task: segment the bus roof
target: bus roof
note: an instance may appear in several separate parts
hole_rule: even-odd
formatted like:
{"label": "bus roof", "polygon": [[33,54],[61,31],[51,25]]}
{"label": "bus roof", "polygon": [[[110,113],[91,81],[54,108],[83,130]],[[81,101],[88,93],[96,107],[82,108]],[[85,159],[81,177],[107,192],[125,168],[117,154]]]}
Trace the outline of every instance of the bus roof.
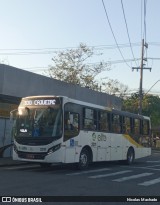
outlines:
{"label": "bus roof", "polygon": [[149,117],[137,114],[126,111],[118,110],[115,109],[110,107],[106,107],[101,105],[98,105],[90,103],[83,101],[77,100],[72,98],[66,97],[68,96],[64,96],[48,95],[40,95],[38,96],[31,96],[23,97],[22,100],[27,99],[38,98],[36,99],[41,98],[53,98],[51,97],[56,98],[56,97],[59,98],[64,98],[66,103],[69,102],[76,103],[82,105],[84,105],[88,107],[91,107],[99,109],[103,109],[107,111],[112,112],[118,115],[118,114],[121,115],[129,117],[132,117],[140,119],[145,119],[149,120],[150,119]]}

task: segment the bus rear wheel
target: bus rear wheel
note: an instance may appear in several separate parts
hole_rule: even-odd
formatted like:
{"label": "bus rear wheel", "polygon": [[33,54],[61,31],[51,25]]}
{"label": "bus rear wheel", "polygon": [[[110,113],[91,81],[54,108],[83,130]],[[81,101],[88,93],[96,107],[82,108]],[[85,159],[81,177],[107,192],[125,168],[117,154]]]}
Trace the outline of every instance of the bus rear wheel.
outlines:
{"label": "bus rear wheel", "polygon": [[84,170],[88,168],[90,160],[90,158],[88,150],[85,148],[83,149],[81,150],[83,151],[81,151],[79,160],[78,167],[80,170]]}
{"label": "bus rear wheel", "polygon": [[127,155],[126,164],[129,165],[133,164],[135,157],[133,148],[129,148],[129,151],[128,149]]}

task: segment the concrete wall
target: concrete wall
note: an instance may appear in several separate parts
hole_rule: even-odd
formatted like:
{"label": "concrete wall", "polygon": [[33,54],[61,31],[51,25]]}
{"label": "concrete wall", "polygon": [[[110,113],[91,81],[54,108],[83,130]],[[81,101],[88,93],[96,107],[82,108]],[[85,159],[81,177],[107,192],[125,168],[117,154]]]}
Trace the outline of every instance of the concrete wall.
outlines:
{"label": "concrete wall", "polygon": [[97,92],[90,89],[81,87],[77,85],[70,84],[53,79],[26,71],[13,67],[1,64],[0,65],[0,95],[4,95],[18,97],[24,97],[34,95],[59,95],[71,97],[71,98],[88,102],[105,106],[113,107],[116,108],[121,109],[121,99],[114,96],[108,95],[104,93]]}
{"label": "concrete wall", "polygon": [[3,65],[2,67],[0,63],[0,93],[4,92],[3,91],[4,77],[4,70]]}
{"label": "concrete wall", "polygon": [[[0,102],[6,103],[17,104],[20,102],[20,98],[33,95],[58,95],[67,96],[71,98],[88,102],[104,106],[113,107],[121,110],[121,99],[114,96],[112,96],[102,93],[91,90],[87,88],[83,88],[77,85],[73,85],[53,79],[29,72],[13,67],[1,64],[0,65]],[[0,117],[0,157],[7,157],[11,155],[11,150],[9,146],[11,142],[11,134],[10,136],[11,131],[10,126],[6,127],[6,122],[10,121],[6,118]],[[5,148],[5,151],[2,149]]]}

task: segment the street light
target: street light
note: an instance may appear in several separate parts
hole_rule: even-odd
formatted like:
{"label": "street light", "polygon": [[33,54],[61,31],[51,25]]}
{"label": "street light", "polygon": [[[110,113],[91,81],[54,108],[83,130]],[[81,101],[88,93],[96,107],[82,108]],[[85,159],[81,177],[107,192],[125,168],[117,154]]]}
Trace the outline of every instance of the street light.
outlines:
{"label": "street light", "polygon": [[160,79],[156,81],[151,87],[145,94],[146,96],[150,90],[160,81]]}

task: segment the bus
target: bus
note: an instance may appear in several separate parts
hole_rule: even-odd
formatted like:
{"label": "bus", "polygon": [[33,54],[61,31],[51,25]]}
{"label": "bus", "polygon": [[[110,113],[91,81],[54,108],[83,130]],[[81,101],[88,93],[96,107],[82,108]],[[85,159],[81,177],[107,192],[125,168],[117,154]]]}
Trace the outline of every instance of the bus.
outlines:
{"label": "bus", "polygon": [[13,139],[13,160],[18,160],[22,161],[39,163],[43,167],[58,163],[75,163],[82,170],[87,168],[91,162],[123,160],[125,162],[129,165],[133,163],[135,159],[141,158],[151,155],[151,127],[150,118],[148,117],[122,111],[107,107],[80,101],[63,96],[29,96],[22,99],[18,109],[11,112],[11,118],[13,121],[12,135]]}

